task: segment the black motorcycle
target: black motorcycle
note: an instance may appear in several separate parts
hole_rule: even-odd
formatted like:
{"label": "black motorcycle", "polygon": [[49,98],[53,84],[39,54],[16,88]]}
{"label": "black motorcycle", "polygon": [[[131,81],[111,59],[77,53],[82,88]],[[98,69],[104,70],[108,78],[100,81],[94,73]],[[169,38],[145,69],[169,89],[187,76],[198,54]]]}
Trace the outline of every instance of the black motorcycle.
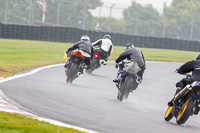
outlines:
{"label": "black motorcycle", "polygon": [[121,101],[126,101],[130,92],[136,89],[137,85],[142,81],[140,80],[138,80],[137,72],[141,70],[140,69],[137,64],[138,63],[134,62],[128,61],[129,62],[124,62],[124,68],[123,70],[118,72],[118,77],[120,73],[121,74],[121,78],[119,82],[117,84],[116,82],[117,89],[118,87],[118,92],[117,99]]}
{"label": "black motorcycle", "polygon": [[84,67],[83,62],[85,59],[85,58],[81,53],[80,51],[76,51],[76,52],[70,54],[70,57],[69,62],[66,69],[65,70],[66,75],[67,77],[66,82],[68,83],[72,83],[74,79],[78,77],[81,73],[82,70],[83,72],[83,65]]}
{"label": "black motorcycle", "polygon": [[107,53],[103,51],[102,52],[100,48],[94,48],[93,60],[92,58],[91,63],[91,68],[87,70],[86,69],[86,73],[91,74],[92,74],[92,73],[94,70],[99,68],[100,66],[101,68],[101,64],[105,64],[104,63],[105,60],[102,59],[103,56],[107,56]]}
{"label": "black motorcycle", "polygon": [[[174,117],[176,118],[176,123],[179,124],[183,124],[187,121],[189,117],[193,115],[197,115],[199,113],[200,105],[200,81],[196,81],[191,84],[189,84],[178,93],[174,96],[174,102],[173,106],[168,106],[168,108],[165,114],[164,120],[169,121]],[[187,77],[189,76],[191,75],[187,75]]]}

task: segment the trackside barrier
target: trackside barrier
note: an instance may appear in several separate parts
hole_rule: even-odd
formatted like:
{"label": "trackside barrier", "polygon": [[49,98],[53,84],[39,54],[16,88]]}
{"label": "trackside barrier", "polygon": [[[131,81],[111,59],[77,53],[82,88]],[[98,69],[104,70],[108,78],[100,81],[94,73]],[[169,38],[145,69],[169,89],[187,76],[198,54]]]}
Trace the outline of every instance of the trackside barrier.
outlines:
{"label": "trackside barrier", "polygon": [[44,26],[36,26],[24,25],[10,24],[6,24],[0,23],[0,38],[10,39],[14,39],[35,40],[43,41],[58,42],[66,42],[73,43],[79,40],[81,36],[85,34],[90,36],[92,42],[93,42],[101,38],[106,34],[110,34],[112,37],[113,44],[117,46],[123,46],[127,43],[132,42],[135,46],[140,47],[149,48],[170,49],[178,50],[191,51],[200,51],[200,41],[193,41],[176,39],[168,38],[156,37],[146,36],[126,35],[128,34],[113,33],[98,31],[85,30],[77,28],[72,27]]}

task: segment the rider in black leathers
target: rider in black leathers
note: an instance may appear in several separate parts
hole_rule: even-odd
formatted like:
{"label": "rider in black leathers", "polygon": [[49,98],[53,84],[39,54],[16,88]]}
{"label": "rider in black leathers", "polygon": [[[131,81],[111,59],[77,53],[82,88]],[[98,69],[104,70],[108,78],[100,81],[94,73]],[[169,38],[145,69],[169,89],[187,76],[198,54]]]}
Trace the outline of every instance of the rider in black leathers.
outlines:
{"label": "rider in black leathers", "polygon": [[[91,43],[90,40],[89,36],[85,35],[84,34],[81,38],[81,41],[77,42],[71,47],[66,51],[67,54],[72,51],[76,49],[82,53],[85,58],[84,62],[87,66],[87,69],[91,68],[90,67],[90,60],[94,57],[92,56],[93,54],[93,48]],[[66,62],[65,67],[66,68],[68,64]]]}
{"label": "rider in black leathers", "polygon": [[[130,61],[135,61],[137,63],[141,70],[136,74],[139,76],[140,80],[142,80],[142,78],[145,68],[146,70],[146,65],[144,56],[142,52],[139,48],[134,47],[134,45],[130,43],[129,42],[126,46],[126,50],[122,53],[120,55],[115,61],[116,63],[116,68],[119,67],[119,71],[122,70],[123,70],[124,66],[123,62],[120,64],[118,63],[124,60],[125,59],[132,60]],[[119,82],[119,77],[118,77],[114,80],[113,81],[114,83]]]}
{"label": "rider in black leathers", "polygon": [[[176,94],[182,90],[186,85],[190,84],[195,81],[200,81],[200,54],[198,54],[196,58],[196,60],[189,61],[184,64],[179,68],[178,67],[177,72],[181,74],[185,74],[191,72],[192,72],[192,76],[187,78],[184,78],[178,82],[176,84],[177,89],[175,94]],[[171,106],[173,105],[173,99],[167,104]]]}

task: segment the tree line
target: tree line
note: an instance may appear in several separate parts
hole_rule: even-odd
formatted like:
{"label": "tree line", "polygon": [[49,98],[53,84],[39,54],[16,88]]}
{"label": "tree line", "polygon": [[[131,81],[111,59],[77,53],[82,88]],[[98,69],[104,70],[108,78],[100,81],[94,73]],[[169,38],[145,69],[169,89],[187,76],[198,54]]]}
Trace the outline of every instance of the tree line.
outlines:
{"label": "tree line", "polygon": [[[123,10],[123,18],[119,19],[111,17],[100,17],[100,18],[92,16],[90,10],[100,7],[104,4],[99,0],[72,0],[74,1],[66,0],[47,0],[46,18],[45,21],[46,22],[63,26],[74,27],[91,30],[109,31],[112,32],[130,34],[130,35],[147,36],[165,37],[192,40],[200,40],[200,0],[173,0],[171,5],[167,7],[166,2],[163,6],[163,14],[159,13],[151,4],[142,5],[133,0],[130,6]],[[0,22],[8,23],[23,24],[33,24],[36,20],[41,21],[42,15],[42,7],[43,0],[0,0]]]}

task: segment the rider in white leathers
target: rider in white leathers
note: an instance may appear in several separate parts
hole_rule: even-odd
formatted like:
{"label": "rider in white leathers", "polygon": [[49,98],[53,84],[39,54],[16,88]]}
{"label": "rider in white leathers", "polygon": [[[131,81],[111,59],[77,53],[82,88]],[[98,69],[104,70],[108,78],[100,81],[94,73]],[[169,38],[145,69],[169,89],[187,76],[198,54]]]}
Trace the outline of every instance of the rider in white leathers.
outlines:
{"label": "rider in white leathers", "polygon": [[104,60],[103,63],[105,66],[108,58],[112,53],[113,49],[113,45],[111,40],[111,36],[110,35],[106,35],[102,38],[104,39],[100,39],[93,43],[92,42],[93,47],[97,46],[100,47],[102,59]]}

